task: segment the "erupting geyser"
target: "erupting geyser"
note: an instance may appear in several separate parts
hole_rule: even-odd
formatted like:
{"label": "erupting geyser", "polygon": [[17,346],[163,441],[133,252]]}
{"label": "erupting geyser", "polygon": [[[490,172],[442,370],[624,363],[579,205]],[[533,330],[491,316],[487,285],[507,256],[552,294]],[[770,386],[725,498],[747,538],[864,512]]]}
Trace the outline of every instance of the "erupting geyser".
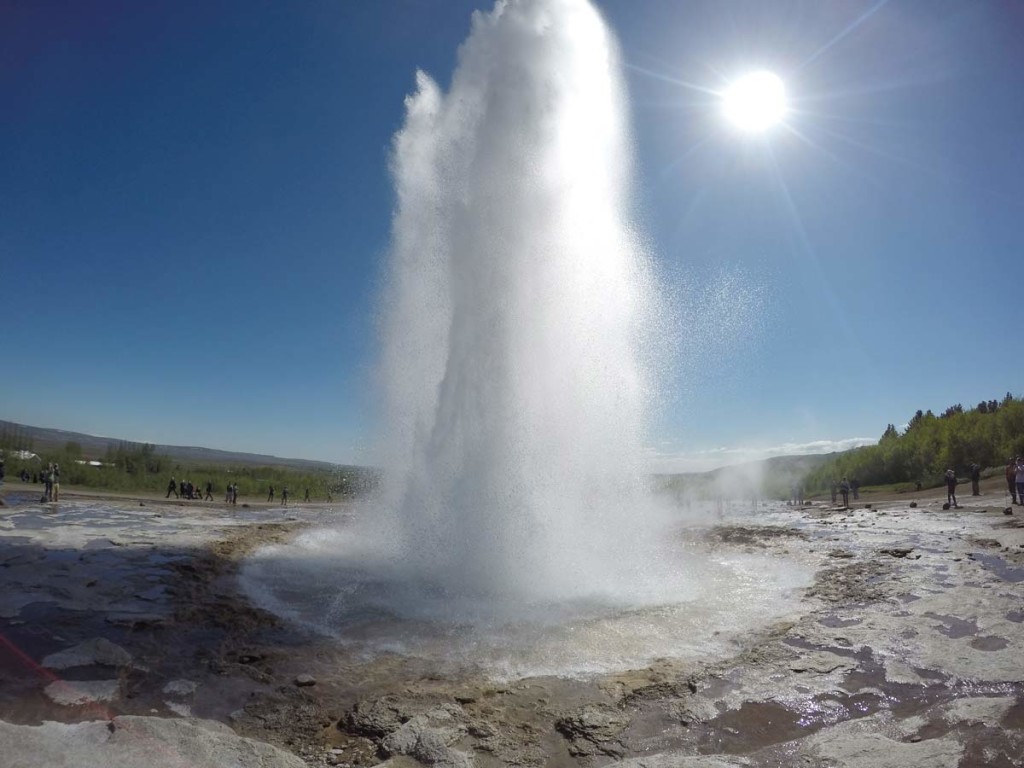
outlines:
{"label": "erupting geyser", "polygon": [[651,373],[643,354],[653,297],[644,259],[629,221],[630,150],[616,45],[596,10],[585,0],[526,0],[499,4],[491,14],[476,14],[448,93],[421,71],[394,149],[393,168],[397,192],[389,284],[384,304],[383,386],[389,423],[386,510],[403,559],[418,575],[452,593],[472,592],[512,598],[564,598],[617,588],[652,554],[640,537],[647,532],[639,462]]}
{"label": "erupting geyser", "polygon": [[384,403],[384,488],[349,521],[304,533],[288,545],[264,547],[245,564],[241,581],[254,602],[357,646],[483,666],[500,675],[586,673],[640,664],[655,657],[726,653],[729,637],[784,609],[790,570],[764,558],[701,555],[673,526],[672,515],[648,494],[642,455],[648,405],[656,386],[659,300],[629,217],[630,151],[616,45],[599,15],[586,0],[511,0],[475,17],[448,92],[421,72],[392,152],[397,204],[381,316],[383,349],[379,383]]}

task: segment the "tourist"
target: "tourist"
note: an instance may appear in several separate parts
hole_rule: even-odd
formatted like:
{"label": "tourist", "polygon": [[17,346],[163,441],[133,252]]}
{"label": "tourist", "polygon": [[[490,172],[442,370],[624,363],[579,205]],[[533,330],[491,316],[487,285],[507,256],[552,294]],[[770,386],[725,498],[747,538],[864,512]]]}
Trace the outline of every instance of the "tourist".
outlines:
{"label": "tourist", "polygon": [[947,469],[945,475],[945,479],[947,487],[947,504],[952,508],[957,508],[958,505],[955,493],[956,490],[957,480],[955,473],[953,469]]}
{"label": "tourist", "polygon": [[48,463],[44,476],[44,483],[45,483],[43,499],[47,502],[52,501],[53,477],[53,467],[52,463]]}
{"label": "tourist", "polygon": [[238,492],[238,488],[237,483],[233,483],[231,489],[231,501],[232,505],[237,504]]}
{"label": "tourist", "polygon": [[288,489],[286,486],[282,488],[281,495],[281,500],[283,505],[287,507],[288,499]]}
{"label": "tourist", "polygon": [[854,501],[859,499],[859,491],[861,483],[858,478],[853,478],[850,483],[852,493]]}
{"label": "tourist", "polygon": [[849,505],[850,484],[845,476],[841,479],[840,487],[840,491],[843,498],[843,507],[848,509]]}
{"label": "tourist", "polygon": [[1012,504],[1018,504],[1018,498],[1016,488],[1016,468],[1017,458],[1011,457],[1006,465],[1005,474],[1009,492],[1012,498]]}
{"label": "tourist", "polygon": [[834,506],[837,500],[837,494],[838,490],[837,487],[837,483],[833,478],[830,482],[831,502]]}
{"label": "tourist", "polygon": [[60,478],[60,471],[58,462],[53,464],[52,496],[51,500],[54,502],[59,502]]}
{"label": "tourist", "polygon": [[980,466],[976,463],[972,463],[970,467],[970,474],[972,485],[972,496],[980,496]]}
{"label": "tourist", "polygon": [[174,492],[175,498],[178,498],[177,485],[175,478],[171,477],[167,489],[167,493],[165,498],[169,498],[172,492],[173,494]]}
{"label": "tourist", "polygon": [[208,481],[206,485],[206,489],[204,500],[207,501],[213,501],[213,493],[212,495],[213,486],[212,481]]}
{"label": "tourist", "polygon": [[1024,458],[1018,456],[1016,467],[1015,479],[1018,502],[1024,506]]}
{"label": "tourist", "polygon": [[273,485],[269,486],[267,501],[269,503],[274,501],[275,490]]}
{"label": "tourist", "polygon": [[305,491],[304,498],[304,502],[310,502],[310,493],[308,488],[306,488]]}

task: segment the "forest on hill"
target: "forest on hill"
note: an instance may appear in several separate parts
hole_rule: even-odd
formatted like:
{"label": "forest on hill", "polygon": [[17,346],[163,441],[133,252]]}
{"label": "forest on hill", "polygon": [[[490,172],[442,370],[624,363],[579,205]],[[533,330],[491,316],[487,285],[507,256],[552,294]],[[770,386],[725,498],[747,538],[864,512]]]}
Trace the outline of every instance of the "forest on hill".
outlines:
{"label": "forest on hill", "polygon": [[906,483],[928,487],[939,485],[946,470],[953,469],[959,477],[967,475],[971,464],[977,464],[983,468],[1002,468],[1010,457],[1024,455],[1024,400],[1008,393],[1003,399],[983,401],[969,410],[957,403],[936,416],[931,410],[916,412],[902,431],[890,423],[877,444],[838,454],[808,474],[804,485],[810,493],[825,492],[833,482],[845,477],[858,480],[863,487]]}

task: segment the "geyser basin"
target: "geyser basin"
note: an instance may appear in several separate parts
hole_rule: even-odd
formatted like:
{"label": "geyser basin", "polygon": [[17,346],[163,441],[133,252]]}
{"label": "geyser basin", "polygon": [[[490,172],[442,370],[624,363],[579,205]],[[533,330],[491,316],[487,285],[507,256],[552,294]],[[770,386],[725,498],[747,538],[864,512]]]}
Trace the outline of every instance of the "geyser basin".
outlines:
{"label": "geyser basin", "polygon": [[300,626],[332,638],[357,652],[369,654],[394,653],[428,659],[440,669],[475,668],[499,680],[536,675],[583,676],[640,667],[658,658],[708,661],[735,653],[735,639],[797,609],[800,591],[810,582],[810,573],[791,562],[766,556],[713,552],[679,534],[667,540],[661,581],[627,593],[582,595],[575,599],[527,601],[469,591],[461,594],[416,578],[400,561],[387,556],[355,526],[306,531],[290,544],[264,547],[244,562],[240,578],[244,592],[256,604]]}

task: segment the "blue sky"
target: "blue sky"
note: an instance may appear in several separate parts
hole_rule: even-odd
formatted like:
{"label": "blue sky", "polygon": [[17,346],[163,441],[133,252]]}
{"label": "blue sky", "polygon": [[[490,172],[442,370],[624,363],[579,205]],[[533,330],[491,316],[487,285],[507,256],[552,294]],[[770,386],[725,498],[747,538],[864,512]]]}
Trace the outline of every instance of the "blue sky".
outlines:
{"label": "blue sky", "polygon": [[[256,2],[0,2],[0,279],[7,333],[0,389],[0,419],[169,444],[187,444],[347,462],[372,460],[376,301],[393,209],[387,155],[418,67],[447,84],[472,11],[492,3],[450,0],[260,3]],[[769,2],[606,0],[597,4],[621,42],[637,160],[636,215],[668,294],[683,305],[679,368],[663,395],[651,445],[666,466],[697,467],[775,451],[823,450],[906,421],[917,410],[1019,394],[1024,366],[1019,339],[1024,160],[1024,7],[1016,3],[931,0]],[[732,79],[757,68],[774,70],[785,80],[792,106],[785,123],[758,137],[741,136],[724,124],[715,95]]]}

